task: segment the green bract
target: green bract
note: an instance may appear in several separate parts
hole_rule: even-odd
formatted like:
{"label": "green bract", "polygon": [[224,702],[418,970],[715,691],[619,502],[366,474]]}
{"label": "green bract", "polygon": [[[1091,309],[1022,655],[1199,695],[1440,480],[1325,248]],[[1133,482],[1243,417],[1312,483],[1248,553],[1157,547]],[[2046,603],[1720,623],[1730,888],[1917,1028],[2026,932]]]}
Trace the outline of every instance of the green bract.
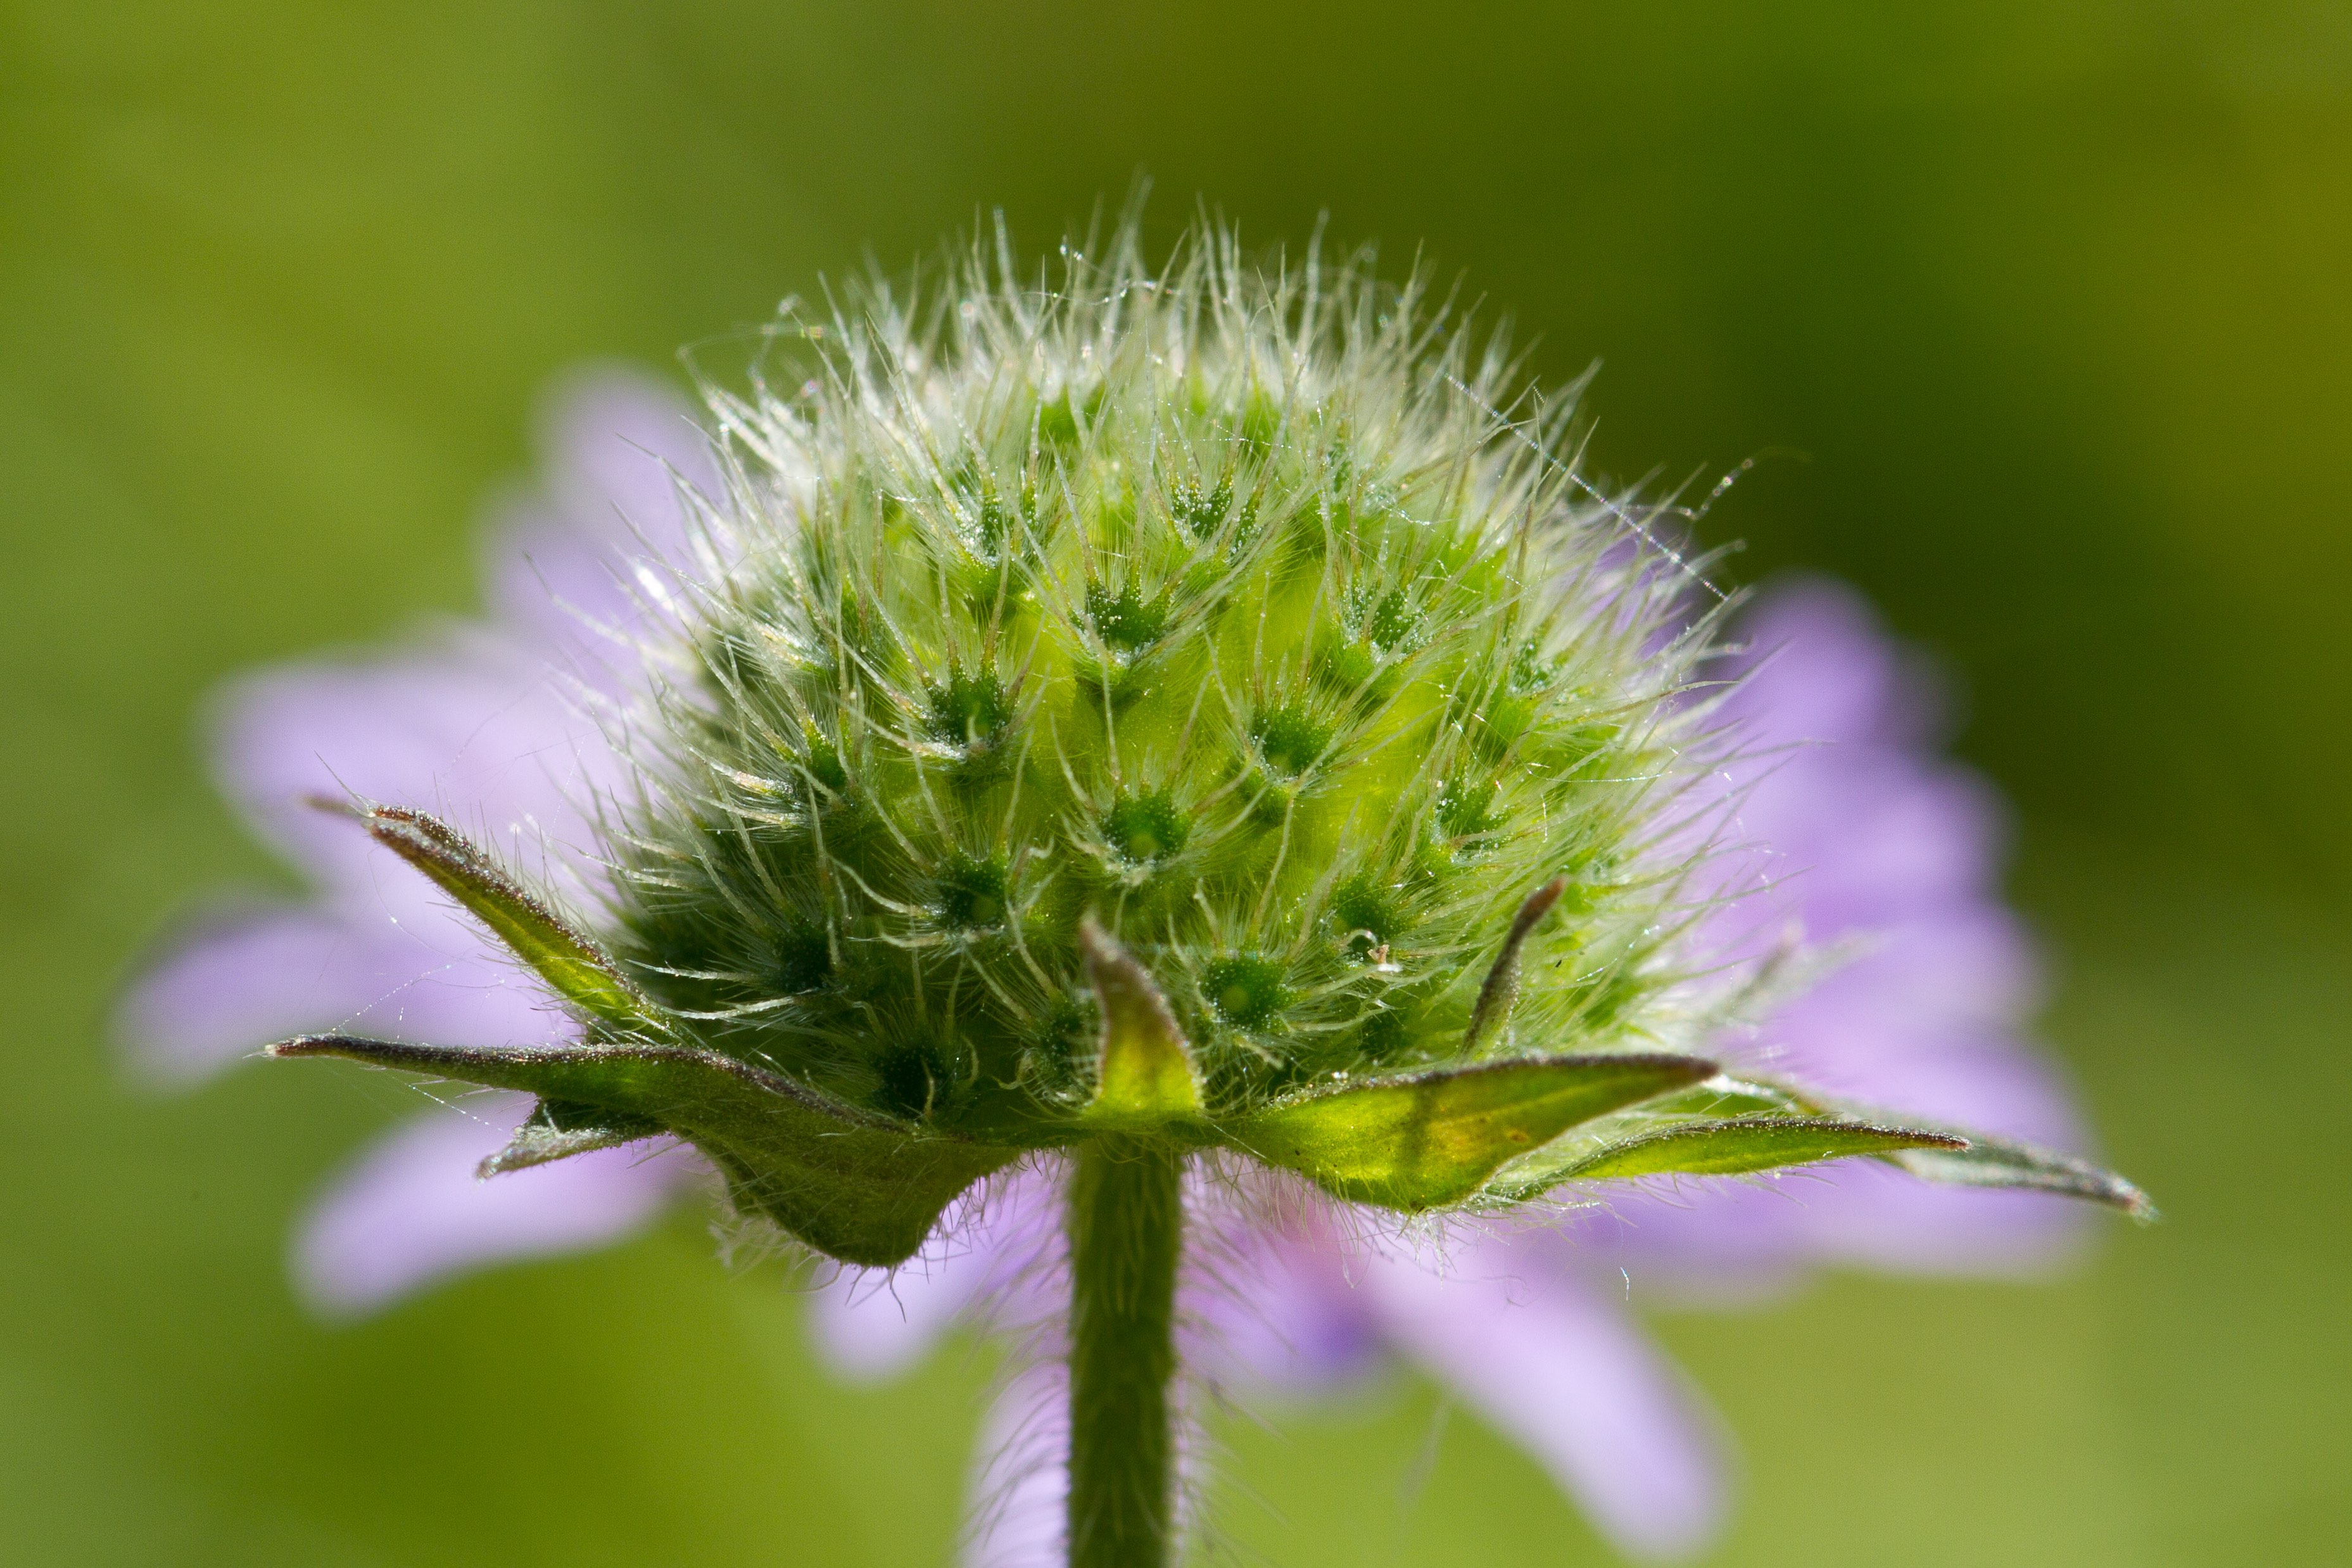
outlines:
{"label": "green bract", "polygon": [[835,1258],[883,1266],[909,1257],[958,1192],[1033,1150],[1099,1145],[1131,1162],[1221,1147],[1297,1173],[1340,1197],[1408,1212],[1520,1202],[1580,1178],[1745,1172],[1860,1153],[1903,1160],[1927,1175],[2124,1196],[2089,1167],[1726,1079],[1695,1051],[1720,1016],[1679,943],[1705,900],[1682,793],[1708,753],[1705,703],[1687,689],[1712,624],[1688,618],[1681,566],[1545,453],[1551,425],[1505,420],[1508,372],[1412,289],[1382,289],[1360,269],[1262,274],[1210,234],[1155,276],[1122,237],[1106,265],[1075,259],[1055,289],[972,261],[919,313],[877,289],[827,322],[787,315],[775,391],[713,399],[727,493],[697,498],[697,548],[649,603],[651,696],[621,719],[642,786],[609,809],[610,905],[591,921],[559,911],[429,816],[360,804],[364,826],[474,911],[578,1016],[577,1047],[466,1050],[324,1036],[283,1044],[279,1054],[329,1054],[538,1093],[541,1106],[495,1170],[661,1133],[690,1141],[727,1176],[737,1205]]}

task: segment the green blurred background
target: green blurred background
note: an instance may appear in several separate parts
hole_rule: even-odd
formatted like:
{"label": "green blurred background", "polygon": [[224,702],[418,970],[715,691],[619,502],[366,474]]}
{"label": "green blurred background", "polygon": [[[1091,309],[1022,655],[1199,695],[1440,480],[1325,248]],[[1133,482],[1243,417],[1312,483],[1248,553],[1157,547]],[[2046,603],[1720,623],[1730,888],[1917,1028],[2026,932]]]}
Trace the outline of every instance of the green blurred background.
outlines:
{"label": "green blurred background", "polygon": [[[1600,466],[1677,479],[1768,454],[1708,526],[1751,542],[1741,577],[1806,564],[1850,576],[1962,677],[1965,749],[2018,803],[2016,890],[2057,955],[2048,1026],[2114,1156],[2167,1205],[2162,1229],[2109,1235],[2086,1268],[2050,1287],[1838,1279],[1773,1310],[1658,1324],[1745,1441],[1747,1493],[1722,1563],[2319,1564],[2352,1550],[2347,1044],[2352,975],[2346,474],[2352,433],[2352,11],[2336,1],[1475,5],[726,4],[58,4],[0,8],[0,858],[6,1075],[0,1129],[0,1559],[47,1563],[940,1563],[947,1553],[986,1353],[953,1354],[879,1394],[835,1387],[812,1363],[777,1274],[723,1271],[693,1217],[611,1254],[484,1275],[353,1330],[307,1322],[280,1274],[288,1219],[336,1159],[402,1107],[346,1074],[247,1069],[180,1100],[129,1087],[103,1038],[110,988],[170,912],[222,880],[284,880],[211,793],[192,739],[194,706],[228,671],[470,607],[479,502],[523,470],[534,395],[583,358],[667,358],[867,258],[897,269],[997,205],[1034,248],[1148,169],[1164,232],[1204,197],[1260,242],[1303,239],[1319,209],[1402,266],[1417,247],[1517,316],[1555,380],[1597,359]],[[1352,1405],[1233,1429],[1241,1539],[1281,1564],[1552,1564],[1611,1559],[1524,1458],[1404,1379]]]}

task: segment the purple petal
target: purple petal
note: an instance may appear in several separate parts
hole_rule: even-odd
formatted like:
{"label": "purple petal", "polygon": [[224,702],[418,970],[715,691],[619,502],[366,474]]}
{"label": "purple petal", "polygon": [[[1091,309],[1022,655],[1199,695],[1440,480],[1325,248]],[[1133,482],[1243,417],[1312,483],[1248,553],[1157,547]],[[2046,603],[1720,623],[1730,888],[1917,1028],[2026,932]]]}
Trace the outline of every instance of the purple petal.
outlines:
{"label": "purple petal", "polygon": [[699,1163],[689,1151],[631,1146],[599,1151],[482,1181],[473,1173],[478,1162],[499,1150],[530,1108],[528,1096],[469,1096],[461,1110],[419,1116],[378,1139],[322,1193],[298,1226],[291,1263],[297,1287],[308,1303],[326,1317],[365,1315],[439,1280],[489,1265],[603,1247],[640,1231],[698,1174]]}
{"label": "purple petal", "polygon": [[1598,1293],[1550,1274],[1523,1282],[1512,1275],[1509,1249],[1492,1242],[1467,1251],[1454,1278],[1441,1278],[1402,1260],[1381,1258],[1366,1268],[1363,1288],[1390,1342],[1529,1451],[1576,1500],[1600,1530],[1629,1553],[1650,1558],[1684,1557],[1701,1550],[1716,1533],[1725,1509],[1726,1446],[1709,1412],[1624,1314]]}
{"label": "purple petal", "polygon": [[[423,879],[345,823],[307,808],[303,797],[350,794],[438,811],[524,871],[572,896],[593,890],[570,852],[593,841],[584,807],[625,772],[562,669],[583,666],[580,616],[550,605],[545,584],[523,575],[512,530],[494,596],[503,600],[504,626],[453,628],[428,647],[366,662],[311,663],[260,671],[226,689],[215,706],[216,772],[259,830],[326,882],[325,897],[309,909],[269,909],[214,920],[184,939],[123,1000],[119,1024],[133,1052],[163,1076],[189,1078],[289,1033],[341,1026],[464,1045],[562,1038],[572,1028],[540,987]],[[499,1146],[528,1101],[497,1096],[467,1102],[499,1125],[457,1114],[424,1119],[382,1139],[309,1215],[297,1248],[296,1270],[314,1304],[335,1313],[366,1310],[443,1275],[499,1259],[597,1245],[639,1227],[698,1166],[685,1152],[608,1151],[478,1184],[472,1166]],[[686,521],[666,460],[693,485],[716,488],[707,447],[675,397],[639,377],[605,374],[586,379],[561,402],[548,435],[550,504],[521,528],[552,571],[594,611],[627,604],[614,584],[630,556],[678,552]]]}
{"label": "purple petal", "polygon": [[1802,906],[1808,929],[1819,939],[1853,929],[1875,929],[1928,909],[1986,899],[2003,836],[1989,794],[1974,777],[1857,742],[1835,742],[1792,758],[1755,784],[1741,806],[1740,826],[1769,847],[1780,880]]}
{"label": "purple petal", "polygon": [[1363,1295],[1352,1288],[1345,1270],[1346,1254],[1338,1239],[1303,1220],[1284,1224],[1251,1223],[1252,1215],[1218,1215],[1213,1194],[1195,1191],[1191,1207],[1193,1247],[1180,1305],[1192,1330],[1187,1336],[1185,1363],[1213,1382],[1238,1381],[1281,1395],[1328,1392],[1370,1376],[1381,1363],[1381,1346]]}
{"label": "purple petal", "polygon": [[[454,931],[438,920],[403,926],[382,915],[363,925],[316,909],[275,909],[204,921],[141,976],[122,1000],[114,1029],[139,1068],[164,1082],[192,1082],[289,1035],[338,1028],[459,1045],[535,1043],[570,1037],[574,1028],[539,984],[471,931]],[[425,940],[428,933],[451,943],[438,952]]]}
{"label": "purple petal", "polygon": [[1794,742],[1868,741],[1916,747],[1933,732],[1941,715],[1936,680],[1890,641],[1868,600],[1848,584],[1815,575],[1783,580],[1766,592],[1743,618],[1740,632],[1749,651],[1735,664],[1751,673],[1726,704],[1727,715],[1748,726],[1750,738],[1768,748]]}
{"label": "purple petal", "polygon": [[679,563],[687,553],[687,519],[675,487],[679,479],[707,495],[721,489],[707,440],[691,421],[687,405],[669,387],[630,371],[600,371],[584,374],[556,398],[541,437],[547,491],[510,510],[494,530],[488,571],[493,604],[502,618],[542,646],[548,657],[609,690],[634,674],[634,656],[614,638],[628,632],[640,616],[632,563],[648,556],[656,563]]}
{"label": "purple petal", "polygon": [[303,797],[346,792],[444,811],[456,799],[457,822],[520,868],[576,897],[581,890],[563,849],[590,837],[578,803],[618,773],[618,762],[593,727],[583,727],[548,676],[528,670],[508,651],[482,643],[371,665],[289,667],[246,678],[226,692],[221,707],[220,772],[258,826],[329,881],[328,896],[307,910],[270,910],[202,924],[126,997],[119,1024],[133,1053],[165,1077],[192,1078],[291,1032],[342,1026],[461,1045],[538,1042],[569,1032],[536,983],[426,880],[343,819],[309,807]]}
{"label": "purple petal", "polygon": [[877,1380],[910,1368],[959,1321],[1022,1333],[1055,1320],[1064,1302],[1060,1272],[1062,1196],[1057,1166],[1050,1164],[1000,1177],[954,1202],[917,1258],[892,1270],[848,1270],[812,1297],[810,1324],[822,1351],[836,1370],[851,1377]]}
{"label": "purple petal", "polygon": [[2008,1029],[2032,1009],[2040,994],[2039,963],[2017,921],[1990,901],[1953,906],[1867,933],[1853,932],[1858,951],[1776,1012],[1775,1027],[1783,1035],[1818,1037],[1840,1028],[1842,1020],[1866,1021],[1866,1029],[1883,1038],[1890,1031],[1904,1037],[1930,1036],[1958,1027]]}
{"label": "purple petal", "polygon": [[1784,1292],[1816,1267],[1866,1267],[1906,1274],[2026,1278],[2042,1276],[2072,1258],[2090,1221],[2081,1205],[2052,1195],[1935,1186],[1892,1167],[1860,1160],[1744,1181],[1691,1179],[1617,1186],[1595,1207],[1577,1212],[1553,1231],[1520,1238],[1552,1268],[1589,1279],[1602,1288],[1623,1281],[1642,1289],[1645,1299],[1732,1306]]}
{"label": "purple petal", "polygon": [[899,1374],[915,1365],[973,1304],[995,1274],[998,1258],[991,1247],[961,1243],[929,1246],[919,1258],[893,1270],[847,1271],[809,1300],[809,1322],[819,1349],[835,1371],[857,1380],[877,1380]]}
{"label": "purple petal", "polygon": [[[1782,1074],[1835,1096],[2066,1148],[2080,1142],[2067,1093],[2021,1037],[2039,989],[2032,943],[1996,892],[2004,835],[1999,804],[1976,776],[1935,755],[1925,741],[1937,728],[1932,681],[1881,633],[1865,603],[1843,586],[1811,580],[1768,593],[1749,615],[1752,673],[1724,707],[1755,753],[1726,770],[1733,836],[1754,843],[1728,858],[1731,887],[1762,887],[1710,916],[1703,933],[1727,959],[1761,954],[1790,930],[1814,943],[1856,942],[1847,960],[1752,1030],[1714,1041],[1709,1048],[1736,1068]],[[1582,1268],[1717,1298],[1784,1286],[1814,1264],[1858,1263],[1906,1270],[2019,1272],[2048,1268],[2083,1232],[2084,1217],[2060,1200],[2026,1194],[1937,1190],[1887,1167],[1854,1162],[1747,1183],[1687,1182],[1608,1194],[1607,1206],[1568,1222]]]}
{"label": "purple petal", "polygon": [[308,796],[344,797],[347,794],[448,813],[458,826],[502,850],[527,869],[538,869],[549,847],[583,846],[591,837],[582,806],[593,788],[620,777],[619,762],[598,731],[579,716],[558,678],[510,651],[483,646],[361,664],[308,664],[263,671],[239,680],[225,693],[216,753],[223,782],[263,833],[343,889],[379,889],[388,906],[402,910],[438,908],[442,900],[414,872],[388,879],[372,875],[371,842],[344,821],[305,805]]}
{"label": "purple petal", "polygon": [[1795,909],[1815,940],[1914,921],[1934,910],[1990,902],[2004,835],[2000,805],[1976,775],[1941,760],[1926,742],[1936,705],[1930,679],[1885,637],[1858,597],[1840,585],[1805,580],[1768,593],[1748,617],[1759,652],[1730,662],[1728,672],[1749,671],[1722,710],[1744,752],[1724,772],[1737,811],[1735,835],[1750,840],[1749,876],[1779,889],[1760,901],[1775,911]]}
{"label": "purple petal", "polygon": [[664,559],[673,559],[685,538],[687,517],[680,508],[673,475],[706,494],[717,494],[721,483],[708,437],[696,421],[692,408],[669,384],[628,366],[613,366],[579,372],[549,400],[551,415],[539,435],[542,463],[553,498],[575,523],[616,543],[644,542]]}
{"label": "purple petal", "polygon": [[978,1441],[969,1493],[971,1500],[961,1561],[965,1568],[1062,1568],[1066,1518],[1067,1382],[1059,1363],[1046,1363],[1026,1368],[1001,1389],[990,1405]]}

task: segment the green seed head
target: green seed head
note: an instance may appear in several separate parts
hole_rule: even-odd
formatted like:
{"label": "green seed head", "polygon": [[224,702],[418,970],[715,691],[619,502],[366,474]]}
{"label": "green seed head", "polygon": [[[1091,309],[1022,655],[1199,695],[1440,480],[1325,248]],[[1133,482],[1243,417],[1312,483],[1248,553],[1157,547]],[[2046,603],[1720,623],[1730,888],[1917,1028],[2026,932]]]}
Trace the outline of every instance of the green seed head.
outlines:
{"label": "green seed head", "polygon": [[1678,693],[1699,642],[1661,631],[1685,583],[1496,410],[1506,370],[1412,288],[1381,288],[1362,267],[1263,273],[1204,231],[1165,272],[1148,271],[1123,234],[1104,264],[1075,259],[1048,285],[969,264],[919,312],[874,295],[824,323],[787,319],[798,393],[719,401],[736,480],[706,513],[714,574],[693,586],[687,664],[641,753],[654,785],[625,835],[614,956],[719,1050],[797,1075],[855,1103],[907,1110],[948,1126],[1016,1124],[1092,1090],[1092,1001],[1076,942],[1089,913],[1150,972],[1182,1026],[1214,1111],[1254,1107],[1318,1077],[1452,1061],[1514,911],[1533,888],[1564,875],[1574,895],[1529,938],[1515,1026],[1484,1047],[1561,1051],[1659,1038],[1675,893],[1656,853],[1693,739]]}
{"label": "green seed head", "polygon": [[1560,424],[1419,286],[1385,287],[1360,262],[1260,270],[1205,227],[1156,273],[1123,229],[1108,255],[1031,281],[976,257],[919,310],[872,289],[823,322],[788,312],[777,345],[791,372],[747,396],[712,395],[725,493],[695,497],[696,546],[659,595],[643,710],[625,718],[640,787],[609,814],[610,902],[598,930],[564,914],[431,816],[357,802],[365,827],[478,915],[579,1017],[580,1044],[505,1051],[311,1036],[277,1052],[341,1056],[538,1093],[541,1108],[493,1172],[665,1132],[692,1142],[726,1175],[738,1205],[839,1259],[888,1265],[912,1255],[956,1194],[1032,1151],[1089,1144],[1165,1158],[1219,1145],[1303,1174],[1339,1196],[1405,1211],[1517,1203],[1577,1179],[1752,1171],[1867,1152],[1948,1182],[2042,1187],[2144,1208],[2129,1184],[2058,1154],[1910,1125],[1780,1084],[1726,1079],[1695,1050],[1721,1018],[1684,936],[1709,895],[1685,791],[1710,752],[1690,680],[1712,623],[1689,619],[1684,565],[1550,454]]}

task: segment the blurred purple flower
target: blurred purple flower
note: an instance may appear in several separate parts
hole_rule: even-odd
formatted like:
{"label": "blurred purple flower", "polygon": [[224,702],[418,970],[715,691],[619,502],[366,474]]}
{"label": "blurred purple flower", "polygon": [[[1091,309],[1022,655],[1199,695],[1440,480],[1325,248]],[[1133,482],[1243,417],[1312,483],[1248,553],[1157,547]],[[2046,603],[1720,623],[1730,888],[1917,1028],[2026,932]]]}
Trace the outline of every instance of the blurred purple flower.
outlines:
{"label": "blurred purple flower", "polygon": [[[186,939],[125,999],[121,1035],[159,1076],[190,1079],[287,1035],[342,1026],[460,1044],[545,1040],[567,1026],[530,981],[416,877],[300,800],[323,791],[436,808],[589,898],[592,800],[625,776],[592,710],[635,674],[625,634],[684,535],[674,479],[715,488],[708,454],[679,400],[634,377],[604,374],[576,384],[547,428],[545,496],[509,510],[492,535],[493,621],[443,629],[404,655],[283,667],[236,682],[216,714],[218,774],[261,834],[316,877],[318,899],[216,916]],[[1220,1183],[1196,1183],[1195,1229],[1213,1242],[1188,1292],[1192,1364],[1209,1380],[1262,1393],[1312,1393],[1370,1375],[1392,1358],[1419,1367],[1534,1456],[1612,1539],[1636,1555],[1679,1556],[1704,1545],[1723,1515],[1727,1446],[1704,1403],[1641,1333],[1627,1300],[1727,1300],[1791,1286],[1817,1266],[1974,1273],[2032,1271],[2063,1254],[2078,1217],[2043,1195],[1934,1187],[1868,1161],[1784,1179],[1624,1189],[1547,1227],[1454,1237],[1439,1269],[1386,1224],[1313,1201],[1246,1201]],[[1718,783],[1737,850],[1726,878],[1747,895],[1711,914],[1710,942],[1727,962],[1747,962],[1798,936],[1812,950],[1851,948],[1843,965],[1716,1052],[1869,1103],[2063,1147],[2080,1141],[2064,1095],[2019,1033],[2036,999],[2030,944],[1997,894],[2000,814],[1979,781],[1936,755],[1933,691],[1849,589],[1814,580],[1778,588],[1747,616],[1743,682],[1724,706],[1745,744]],[[300,1226],[293,1268],[307,1298],[326,1312],[361,1313],[467,1268],[605,1244],[636,1230],[701,1175],[690,1152],[614,1149],[478,1183],[472,1166],[502,1146],[528,1101],[489,1094],[394,1128],[331,1184]],[[815,1296],[814,1329],[842,1371],[877,1377],[910,1365],[957,1321],[986,1320],[1046,1336],[989,1416],[975,1562],[1052,1563],[1059,1527],[1050,1281],[1060,1238],[1050,1182],[1015,1177],[887,1282],[846,1276]]]}
{"label": "blurred purple flower", "polygon": [[[593,701],[635,675],[635,654],[621,643],[646,594],[633,569],[681,548],[684,522],[669,469],[698,487],[716,485],[707,449],[682,400],[633,373],[583,375],[553,401],[541,434],[547,489],[500,508],[489,531],[490,620],[434,628],[405,651],[267,668],[229,684],[212,713],[215,773],[260,837],[310,873],[321,890],[309,902],[229,907],[205,915],[125,997],[116,1030],[140,1066],[164,1080],[193,1081],[290,1034],[341,1026],[453,1043],[507,1044],[562,1039],[573,1029],[532,978],[421,878],[305,799],[350,794],[438,809],[560,886],[580,878],[596,791],[621,783],[625,771],[592,714]],[[604,1245],[637,1231],[701,1173],[690,1150],[612,1149],[478,1183],[473,1166],[504,1146],[529,1098],[467,1090],[456,1115],[434,1113],[397,1125],[360,1154],[299,1226],[291,1267],[307,1300],[330,1315],[363,1313],[447,1276],[487,1264]]]}

